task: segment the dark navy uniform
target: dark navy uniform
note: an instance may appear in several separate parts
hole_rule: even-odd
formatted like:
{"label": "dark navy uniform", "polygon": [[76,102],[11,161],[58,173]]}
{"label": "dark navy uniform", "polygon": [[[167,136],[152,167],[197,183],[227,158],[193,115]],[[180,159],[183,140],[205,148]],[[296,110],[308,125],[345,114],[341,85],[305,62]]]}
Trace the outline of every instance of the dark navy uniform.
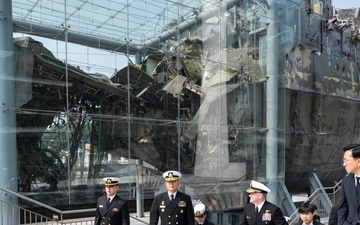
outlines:
{"label": "dark navy uniform", "polygon": [[119,197],[116,193],[118,189],[118,183],[119,179],[110,177],[108,178],[104,178],[105,183],[106,195],[102,196],[97,199],[97,205],[96,212],[95,221],[94,225],[130,225],[129,209],[126,201]]}
{"label": "dark navy uniform", "polygon": [[108,207],[107,204],[107,196],[105,195],[97,199],[97,205],[95,221],[95,225],[130,225],[130,222],[128,206],[126,201],[122,199],[117,195],[114,198],[109,205]]}
{"label": "dark navy uniform", "polygon": [[161,225],[195,225],[194,216],[194,211],[191,200],[190,196],[178,191],[176,195],[175,199],[173,203],[171,203],[167,192],[165,192],[156,196],[153,201],[150,212],[150,225],[157,225],[159,221],[159,218],[161,218]]}
{"label": "dark navy uniform", "polygon": [[195,220],[195,225],[213,225],[215,224],[207,220],[207,213],[208,213],[204,204],[200,203],[196,205],[195,204],[194,211],[194,215],[196,222]]}
{"label": "dark navy uniform", "polygon": [[207,220],[203,220],[205,221],[201,224],[197,222],[196,221],[195,225],[213,225],[215,224]]}
{"label": "dark navy uniform", "polygon": [[267,201],[265,201],[265,202],[261,209],[259,213],[256,213],[255,209],[255,205],[251,203],[248,203],[245,207],[243,213],[243,222],[239,225],[288,225],[282,212],[280,208],[273,204]]}
{"label": "dark navy uniform", "polygon": [[[241,225],[288,225],[288,224],[280,208],[277,206],[265,200],[266,194],[272,192],[269,188],[263,184],[259,182],[252,180],[249,187],[246,191],[249,195],[250,199],[250,203],[246,204],[243,213],[243,217]],[[259,212],[257,212],[254,201],[258,205],[263,204]],[[257,196],[261,192],[261,197]]]}

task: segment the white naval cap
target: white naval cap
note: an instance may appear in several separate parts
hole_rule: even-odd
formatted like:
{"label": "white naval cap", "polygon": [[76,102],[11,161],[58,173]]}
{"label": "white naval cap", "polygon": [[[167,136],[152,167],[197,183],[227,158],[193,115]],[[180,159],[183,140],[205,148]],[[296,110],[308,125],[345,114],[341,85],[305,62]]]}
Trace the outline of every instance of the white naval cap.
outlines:
{"label": "white naval cap", "polygon": [[196,204],[194,208],[194,216],[197,217],[203,217],[206,213],[206,208],[204,204],[200,203],[198,204]]}
{"label": "white naval cap", "polygon": [[105,186],[118,186],[118,183],[120,179],[119,178],[111,177],[107,177],[102,179],[105,181]]}
{"label": "white naval cap", "polygon": [[250,186],[246,191],[246,192],[251,193],[270,193],[271,191],[268,187],[261,183],[256,181],[252,180],[250,184]]}
{"label": "white naval cap", "polygon": [[163,178],[167,181],[175,181],[180,179],[182,175],[181,174],[181,173],[177,171],[171,170],[172,171],[168,171],[164,173],[163,174]]}

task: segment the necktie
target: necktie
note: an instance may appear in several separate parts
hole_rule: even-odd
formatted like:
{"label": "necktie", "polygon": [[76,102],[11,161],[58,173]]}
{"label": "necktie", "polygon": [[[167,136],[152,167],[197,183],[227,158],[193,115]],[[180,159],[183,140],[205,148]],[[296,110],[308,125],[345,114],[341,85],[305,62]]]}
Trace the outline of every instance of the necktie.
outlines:
{"label": "necktie", "polygon": [[108,207],[110,205],[111,199],[112,198],[108,198],[107,205]]}
{"label": "necktie", "polygon": [[174,195],[171,195],[171,200],[170,198],[171,204],[173,204],[174,200]]}
{"label": "necktie", "polygon": [[356,177],[356,183],[357,181],[356,186],[356,188],[355,186],[356,190],[357,196],[359,202],[360,196],[360,182],[359,184],[360,177]]}
{"label": "necktie", "polygon": [[258,207],[255,207],[256,214],[257,213],[259,213],[259,211]]}

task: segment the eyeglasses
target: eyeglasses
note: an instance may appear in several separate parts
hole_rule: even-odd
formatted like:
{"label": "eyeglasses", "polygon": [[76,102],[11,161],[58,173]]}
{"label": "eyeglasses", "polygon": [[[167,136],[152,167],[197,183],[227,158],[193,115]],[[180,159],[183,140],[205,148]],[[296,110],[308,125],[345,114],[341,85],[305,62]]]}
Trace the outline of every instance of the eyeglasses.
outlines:
{"label": "eyeglasses", "polygon": [[343,163],[348,163],[348,162],[356,160],[355,158],[347,159],[344,158],[342,159]]}

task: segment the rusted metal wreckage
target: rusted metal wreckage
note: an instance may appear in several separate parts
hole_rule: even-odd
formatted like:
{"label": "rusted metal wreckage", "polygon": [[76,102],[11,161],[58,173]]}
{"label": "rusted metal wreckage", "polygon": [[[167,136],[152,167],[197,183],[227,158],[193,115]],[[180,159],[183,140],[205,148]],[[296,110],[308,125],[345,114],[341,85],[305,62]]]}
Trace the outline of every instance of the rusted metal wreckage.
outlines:
{"label": "rusted metal wreckage", "polygon": [[[28,174],[37,174],[46,182],[51,183],[55,180],[62,180],[68,176],[67,169],[75,164],[81,139],[88,126],[91,147],[88,177],[95,178],[99,175],[93,167],[106,152],[128,158],[128,140],[131,140],[131,158],[143,160],[161,171],[177,167],[179,139],[181,152],[180,157],[182,171],[194,175],[183,181],[193,187],[199,198],[214,210],[228,210],[243,205],[247,194],[238,192],[239,180],[217,190],[218,177],[213,184],[204,185],[203,180],[209,182],[220,165],[224,174],[221,178],[224,182],[251,178],[263,160],[261,133],[264,122],[263,111],[259,107],[263,101],[264,88],[257,46],[246,47],[235,44],[218,52],[203,52],[204,46],[212,46],[216,35],[204,38],[194,37],[185,38],[180,41],[167,43],[159,52],[150,53],[142,63],[125,67],[109,79],[98,74],[88,74],[81,70],[58,60],[39,43],[29,38],[15,40],[17,88],[17,139],[19,155],[20,189],[26,191],[33,178]],[[285,75],[281,81],[283,83],[286,109],[284,113],[285,123],[285,179],[288,190],[292,193],[308,192],[308,175],[315,169],[325,186],[333,186],[344,174],[341,162],[341,147],[352,142],[358,142],[360,125],[358,114],[360,106],[359,85],[359,61],[360,21],[358,9],[318,12],[308,9],[305,28],[306,38],[285,51],[286,59],[283,63]],[[44,133],[61,128],[65,123],[67,115],[71,128],[70,161],[62,162],[61,157],[54,150],[41,145]],[[211,120],[215,118],[223,119],[227,126],[226,130],[212,129]],[[227,150],[219,158],[216,149],[220,146],[216,142],[219,132]],[[227,114],[219,118],[221,106],[227,108]],[[128,119],[132,120],[130,134],[128,127]],[[26,129],[35,127],[37,132]],[[217,63],[222,59],[226,64]],[[52,168],[50,175],[47,168]],[[168,121],[176,121],[174,125]]]}

